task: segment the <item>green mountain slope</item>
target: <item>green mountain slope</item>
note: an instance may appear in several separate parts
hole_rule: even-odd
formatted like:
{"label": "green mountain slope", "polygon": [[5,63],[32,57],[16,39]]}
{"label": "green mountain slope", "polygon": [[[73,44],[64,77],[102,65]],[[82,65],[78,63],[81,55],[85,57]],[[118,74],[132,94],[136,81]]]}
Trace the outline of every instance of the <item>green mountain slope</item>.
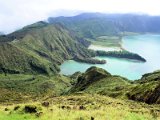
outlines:
{"label": "green mountain slope", "polygon": [[38,75],[33,75],[15,74],[7,74],[7,76],[3,74],[0,74],[0,103],[17,103],[26,102],[34,100],[44,99],[49,97],[58,96],[67,91],[71,87],[70,78],[64,76],[56,75],[52,76]]}
{"label": "green mountain slope", "polygon": [[63,61],[67,59],[71,59],[77,56],[89,58],[95,54],[84,46],[87,42],[80,40],[76,38],[67,30],[61,26],[59,25],[50,25],[44,22],[39,22],[34,24],[27,26],[20,30],[5,36],[8,40],[5,42],[1,42],[0,45],[1,52],[0,53],[0,59],[1,71],[7,72],[14,71],[17,73],[41,73],[50,74],[55,73],[59,71],[59,69],[58,65],[60,65]]}
{"label": "green mountain slope", "polygon": [[149,104],[157,103],[158,105],[160,102],[160,96],[159,92],[160,78],[159,80],[160,73],[159,71],[147,74],[145,74],[142,78],[142,79],[135,81],[131,81],[127,79],[120,76],[114,76],[109,73],[101,68],[94,67],[90,67],[85,73],[80,73],[78,72],[69,77],[67,76],[56,75],[52,76],[36,75],[10,74],[4,75],[6,74],[0,74],[0,92],[2,96],[0,97],[0,101],[6,102],[13,101],[20,101],[38,98],[41,97],[48,97],[60,95],[65,94],[65,95],[76,94],[80,92],[84,94],[97,94],[110,97],[122,99],[129,99],[137,101],[145,102]]}
{"label": "green mountain slope", "polygon": [[154,71],[156,72],[146,74],[142,76],[144,77],[141,78],[141,80],[137,81],[134,82],[138,85],[132,89],[128,95],[130,99],[140,101],[145,102],[149,104],[156,103],[160,104],[160,71]]}
{"label": "green mountain slope", "polygon": [[24,72],[31,72],[34,67],[38,68],[37,69],[37,71],[42,72],[46,72],[42,70],[44,69],[41,69],[41,64],[37,59],[22,51],[22,50],[15,46],[10,43],[0,43],[0,72],[3,73],[12,73],[12,74]]}
{"label": "green mountain slope", "polygon": [[[51,119],[51,120],[64,119],[70,120],[81,119],[98,119],[103,120],[110,119],[115,120],[119,119],[134,120],[159,120],[160,116],[159,91],[159,71],[147,74],[143,76],[141,80],[135,81],[130,81],[125,78],[118,76],[113,76],[106,71],[100,68],[95,67],[91,67],[84,73],[76,73],[69,77],[57,75],[51,76],[50,77],[42,75],[15,75],[15,74],[5,76],[1,74],[0,79],[0,118],[8,120],[23,119],[29,120],[31,119],[35,120],[40,119],[46,120]],[[133,99],[132,95],[137,99]],[[150,102],[145,101],[150,99]],[[151,105],[145,104],[150,103]],[[140,101],[142,102],[135,102]]]}
{"label": "green mountain slope", "polygon": [[130,99],[148,103],[152,104],[153,103],[158,103],[159,105],[160,98],[160,94],[159,90],[160,81],[159,76],[160,78],[160,72],[156,72],[144,75],[141,80],[135,81],[134,82],[120,76],[113,76],[109,73],[102,69],[101,68],[91,67],[85,73],[79,74],[78,75],[77,79],[77,83],[73,86],[69,92],[72,93],[80,92],[87,93],[95,94],[96,93],[101,95],[105,95],[116,98]]}

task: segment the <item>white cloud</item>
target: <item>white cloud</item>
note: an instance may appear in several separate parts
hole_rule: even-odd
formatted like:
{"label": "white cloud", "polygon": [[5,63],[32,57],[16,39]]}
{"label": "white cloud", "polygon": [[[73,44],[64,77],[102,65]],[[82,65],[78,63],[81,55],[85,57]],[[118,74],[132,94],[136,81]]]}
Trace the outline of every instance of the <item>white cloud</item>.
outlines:
{"label": "white cloud", "polygon": [[159,0],[0,0],[0,31],[3,31],[7,33],[10,32],[14,31],[14,30],[31,23],[41,20],[48,19],[46,18],[50,16],[69,15],[73,15],[78,13],[81,11],[95,12],[118,13],[126,13],[130,12],[139,13],[146,13],[152,15],[160,15],[160,6],[159,8],[160,3]]}

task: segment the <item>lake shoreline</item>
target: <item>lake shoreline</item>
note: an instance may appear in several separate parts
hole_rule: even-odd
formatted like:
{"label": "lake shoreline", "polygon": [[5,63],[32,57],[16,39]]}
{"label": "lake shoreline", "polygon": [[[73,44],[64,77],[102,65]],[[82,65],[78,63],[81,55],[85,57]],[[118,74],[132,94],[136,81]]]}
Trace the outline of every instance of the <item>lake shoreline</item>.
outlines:
{"label": "lake shoreline", "polygon": [[[92,66],[95,66],[100,67],[106,70],[112,74],[115,75],[119,75],[127,78],[131,80],[136,80],[141,78],[143,74],[152,72],[156,70],[160,69],[160,65],[158,64],[160,59],[160,53],[159,55],[160,47],[159,49],[160,41],[160,35],[154,34],[144,34],[142,35],[137,35],[129,36],[125,36],[122,41],[123,43],[123,48],[127,50],[132,52],[137,53],[142,56],[144,56],[147,60],[147,62],[143,62],[121,58],[106,57],[100,56],[102,57],[97,56],[94,58],[101,60],[106,60],[107,62],[107,63],[102,65],[100,64],[93,64],[81,63],[74,61],[65,61],[61,66],[61,74],[71,75],[77,71],[79,71],[83,72],[88,68]],[[70,69],[70,71],[67,70]],[[72,70],[71,68],[72,66]]]}

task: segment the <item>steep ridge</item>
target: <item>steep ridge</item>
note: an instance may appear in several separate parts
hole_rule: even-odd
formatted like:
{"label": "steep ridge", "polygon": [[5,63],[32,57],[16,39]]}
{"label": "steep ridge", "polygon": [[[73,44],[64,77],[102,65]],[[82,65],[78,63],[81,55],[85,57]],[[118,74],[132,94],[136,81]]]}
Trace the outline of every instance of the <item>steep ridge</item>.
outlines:
{"label": "steep ridge", "polygon": [[[82,40],[76,38],[66,29],[59,25],[50,25],[44,22],[40,21],[40,22],[27,26],[22,29],[10,34],[6,36],[5,36],[8,40],[4,42],[4,41],[0,43],[1,49],[1,55],[0,63],[2,67],[2,68],[7,69],[8,73],[10,71],[16,71],[20,73],[28,72],[43,73],[43,72],[48,74],[55,73],[59,71],[59,69],[58,65],[60,65],[64,60],[68,59],[72,59],[76,56],[78,56],[84,58],[89,58],[95,55],[93,51],[87,49],[84,44],[88,44]],[[18,57],[14,56],[12,56],[12,53],[17,54]],[[11,51],[10,50],[10,49],[15,49]],[[16,65],[20,64],[20,66]],[[8,60],[6,59],[9,58]]]}
{"label": "steep ridge", "polygon": [[108,76],[111,76],[111,74],[104,70],[100,68],[94,67],[92,67],[88,69],[87,68],[86,72],[78,76],[77,82],[75,86],[74,85],[73,90],[70,90],[73,92],[85,90],[86,88],[95,82],[99,80]]}

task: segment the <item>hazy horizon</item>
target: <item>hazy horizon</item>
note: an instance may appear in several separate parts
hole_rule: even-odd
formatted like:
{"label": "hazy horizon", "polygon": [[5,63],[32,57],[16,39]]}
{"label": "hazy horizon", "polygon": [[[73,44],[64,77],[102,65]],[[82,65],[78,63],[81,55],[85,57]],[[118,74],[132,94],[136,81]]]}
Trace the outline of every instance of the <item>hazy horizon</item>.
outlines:
{"label": "hazy horizon", "polygon": [[0,32],[9,33],[21,28],[24,26],[28,25],[41,20],[45,20],[49,17],[66,16],[72,16],[87,12],[88,13],[96,12],[109,14],[112,13],[118,13],[123,14],[127,13],[155,15],[154,16],[160,15],[159,1],[157,0],[136,0],[132,1],[128,0],[123,0],[119,1],[115,0],[110,1],[108,0],[100,0],[102,1],[94,0],[88,0],[82,1],[84,0],[79,0],[73,1],[75,0],[70,0],[66,1],[62,0],[57,1],[53,0],[26,0],[28,1],[22,0],[13,0],[15,1],[10,0],[6,0],[4,1],[0,0],[0,7],[1,5],[0,12]]}

